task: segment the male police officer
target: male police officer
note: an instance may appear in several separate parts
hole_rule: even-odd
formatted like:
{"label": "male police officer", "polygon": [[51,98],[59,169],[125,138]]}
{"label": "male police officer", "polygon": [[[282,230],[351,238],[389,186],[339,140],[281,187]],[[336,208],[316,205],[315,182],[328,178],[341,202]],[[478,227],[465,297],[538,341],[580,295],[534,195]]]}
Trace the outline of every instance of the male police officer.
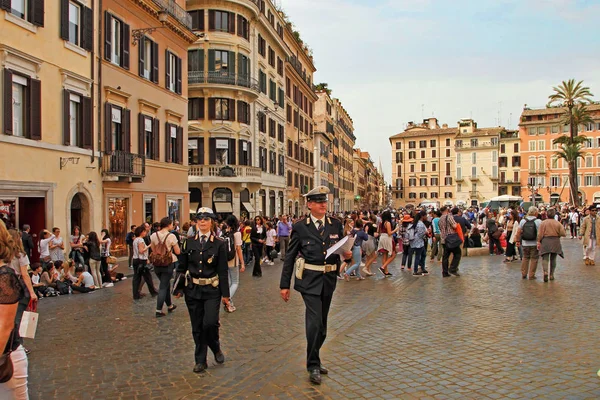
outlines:
{"label": "male police officer", "polygon": [[[280,282],[281,296],[286,303],[290,297],[290,284],[293,271],[296,276],[294,288],[301,293],[306,306],[307,367],[310,377],[310,381],[315,384],[321,384],[321,375],[329,373],[321,364],[319,352],[326,338],[327,324],[327,317],[337,281],[337,272],[340,265],[340,256],[335,254],[326,258],[327,249],[343,238],[343,227],[340,221],[334,218],[326,217],[329,189],[324,186],[319,186],[310,191],[306,196],[310,216],[300,220],[293,225],[290,243],[285,258]],[[343,256],[351,257],[351,252]]]}
{"label": "male police officer", "polygon": [[210,348],[214,354],[216,363],[221,364],[226,361],[219,342],[219,313],[221,301],[229,305],[229,291],[227,253],[225,242],[215,236],[211,229],[215,216],[212,209],[204,207],[198,210],[196,230],[195,235],[186,240],[178,268],[174,293],[177,298],[185,293],[185,300],[191,320],[192,332],[195,344],[195,366],[193,371],[197,373],[204,372],[207,368],[207,349]]}

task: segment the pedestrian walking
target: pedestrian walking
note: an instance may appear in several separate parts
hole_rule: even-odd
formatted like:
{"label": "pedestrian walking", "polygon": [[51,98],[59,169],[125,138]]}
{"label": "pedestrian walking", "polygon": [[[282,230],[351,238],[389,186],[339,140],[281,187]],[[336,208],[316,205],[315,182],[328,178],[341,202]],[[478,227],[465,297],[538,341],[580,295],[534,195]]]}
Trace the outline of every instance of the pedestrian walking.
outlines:
{"label": "pedestrian walking", "polygon": [[560,240],[561,237],[566,237],[566,232],[562,224],[554,219],[555,214],[555,210],[552,208],[547,211],[547,219],[540,224],[537,241],[538,241],[538,248],[542,257],[542,263],[544,274],[544,282],[548,282],[548,279],[554,280],[554,274],[556,267],[556,259],[559,254],[563,259],[564,257]]}
{"label": "pedestrian walking", "polygon": [[133,242],[136,236],[135,233],[136,229],[136,225],[131,225],[130,230],[126,236],[125,242],[128,248],[128,268],[133,269]]}
{"label": "pedestrian walking", "polygon": [[363,222],[361,219],[356,219],[351,234],[354,238],[354,243],[352,249],[352,264],[344,273],[344,278],[348,281],[350,281],[350,276],[354,271],[358,280],[363,280],[366,279],[360,275],[359,268],[361,263],[362,255],[362,246],[363,242],[369,240],[368,234],[364,231]]}
{"label": "pedestrian walking", "polygon": [[[429,274],[425,267],[426,251],[425,242],[427,239],[427,229],[424,222],[427,217],[426,211],[421,211],[415,217],[416,221],[410,229],[409,227],[408,233],[410,241],[410,246],[411,252],[415,255],[413,271],[414,276],[428,275]],[[419,267],[421,267],[421,272],[419,272]]]}
{"label": "pedestrian walking", "polygon": [[[442,277],[448,277],[452,275],[459,277],[460,275],[458,271],[459,265],[462,255],[461,248],[460,246],[462,242],[458,233],[460,226],[449,213],[448,207],[444,206],[439,210],[442,212],[439,223],[441,239],[444,247],[444,252],[442,260]],[[449,258],[451,254],[453,258],[450,266],[449,264]]]}
{"label": "pedestrian walking", "polygon": [[585,265],[595,265],[596,248],[600,243],[600,218],[597,217],[597,206],[594,205],[589,207],[589,215],[583,218],[581,228],[578,239],[583,240],[584,260]]}
{"label": "pedestrian walking", "polygon": [[528,276],[530,280],[534,280],[539,260],[539,251],[537,245],[537,236],[542,222],[538,217],[539,212],[537,207],[531,206],[528,211],[527,216],[520,221],[516,238],[516,245],[521,247],[523,252],[523,257],[521,267],[522,279],[526,279]]}
{"label": "pedestrian walking", "polygon": [[178,261],[177,256],[180,252],[177,237],[171,233],[173,226],[172,220],[168,217],[163,217],[160,222],[160,230],[151,235],[151,248],[152,252],[150,260],[154,266],[154,270],[159,280],[159,286],[155,316],[158,318],[166,315],[162,310],[165,303],[169,313],[173,312],[177,306],[172,304],[170,282],[173,275],[174,263]]}
{"label": "pedestrian walking", "polygon": [[178,267],[174,295],[178,298],[184,295],[189,314],[192,327],[192,333],[195,344],[195,365],[193,369],[194,373],[202,373],[208,368],[207,359],[208,347],[213,352],[215,360],[218,364],[223,364],[226,360],[219,343],[219,314],[221,302],[228,306],[230,294],[228,274],[227,251],[225,242],[215,236],[211,229],[215,216],[212,209],[203,207],[198,210],[197,230],[195,236],[188,239],[185,243],[180,263]]}
{"label": "pedestrian walking", "polygon": [[90,272],[93,278],[94,282],[94,286],[98,289],[102,287],[101,268],[101,262],[100,241],[96,232],[94,230],[88,234],[87,240],[84,247],[90,255]]}
{"label": "pedestrian walking", "polygon": [[146,245],[144,239],[148,233],[144,225],[141,225],[135,228],[133,244],[132,246],[133,252],[132,262],[134,273],[132,281],[132,285],[133,299],[136,300],[144,296],[141,292],[144,282],[147,284],[150,293],[153,297],[158,295],[158,292],[155,287],[152,278],[148,265],[148,255],[150,247]]}
{"label": "pedestrian walking", "polygon": [[277,236],[279,241],[280,249],[280,255],[282,262],[285,258],[285,254],[289,245],[289,238],[292,228],[292,224],[288,220],[287,215],[282,215],[281,220],[277,224]]}
{"label": "pedestrian walking", "polygon": [[438,262],[442,260],[441,259],[443,254],[443,250],[441,242],[441,237],[439,227],[439,221],[442,213],[438,210],[434,210],[434,217],[432,221],[432,230],[433,234],[430,261],[434,261],[436,258]]}
{"label": "pedestrian walking", "polygon": [[[233,238],[233,243],[235,255],[232,259],[228,260],[228,273],[230,294],[229,297],[230,298],[229,303],[224,304],[224,310],[231,313],[237,310],[233,303],[233,298],[239,287],[240,273],[245,271],[245,265],[242,252],[242,235],[239,229],[239,223],[237,218],[232,214],[226,218],[225,223],[226,227],[224,237]],[[227,243],[228,247],[231,244]]]}
{"label": "pedestrian walking", "polygon": [[571,207],[571,209],[568,215],[570,227],[571,240],[577,236],[577,230],[579,223],[579,218],[580,216],[578,211],[575,207]]}
{"label": "pedestrian walking", "polygon": [[379,269],[384,276],[385,277],[389,277],[393,275],[387,270],[390,263],[395,259],[396,255],[394,242],[392,237],[399,229],[399,224],[392,230],[392,216],[390,211],[384,211],[381,216],[382,220],[379,231],[380,233],[378,248],[378,252],[383,254],[383,264]]}
{"label": "pedestrian walking", "polygon": [[[327,319],[331,303],[337,282],[337,274],[341,261],[339,255],[334,254],[326,258],[327,249],[344,238],[342,223],[334,218],[326,217],[329,189],[324,186],[318,186],[305,195],[310,214],[307,218],[303,218],[293,225],[289,248],[283,265],[280,283],[280,293],[283,300],[288,303],[290,296],[290,287],[292,275],[295,271],[295,280],[294,289],[302,294],[306,309],[305,321],[307,344],[307,366],[310,382],[317,385],[321,383],[321,376],[328,374],[328,370],[322,365],[320,357],[320,350],[326,338],[327,332]],[[351,257],[351,251],[342,256],[346,258]]]}
{"label": "pedestrian walking", "polygon": [[266,229],[264,225],[264,221],[262,217],[258,216],[254,219],[254,225],[251,231],[250,236],[252,244],[252,248],[254,257],[254,263],[252,276],[257,277],[262,277],[262,272],[261,265],[262,261],[263,248],[266,242]]}

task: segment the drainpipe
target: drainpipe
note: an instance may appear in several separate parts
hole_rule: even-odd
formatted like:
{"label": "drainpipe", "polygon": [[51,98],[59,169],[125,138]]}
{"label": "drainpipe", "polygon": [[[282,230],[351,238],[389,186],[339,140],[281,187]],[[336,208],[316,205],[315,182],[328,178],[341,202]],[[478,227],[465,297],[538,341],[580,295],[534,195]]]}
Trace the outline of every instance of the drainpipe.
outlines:
{"label": "drainpipe", "polygon": [[[101,139],[102,135],[101,123],[102,119],[102,104],[101,100],[102,76],[102,67],[101,69],[102,58],[103,57],[99,56],[97,61],[98,65],[98,80],[96,85],[98,88],[98,97],[97,120],[97,138],[98,152],[100,153],[98,166],[100,174],[101,173],[100,169],[102,166]],[[101,54],[100,49],[103,43],[102,38],[103,29],[102,28],[102,0],[98,0],[98,54]],[[94,62],[95,53],[93,50],[92,55],[93,55],[92,66]],[[95,11],[94,5],[95,1],[96,0],[92,0],[92,6]]]}
{"label": "drainpipe", "polygon": [[[91,58],[90,62],[91,64],[91,73],[92,81],[91,88],[92,110],[92,116],[93,114],[93,107],[95,100],[95,83],[94,79],[95,71],[95,50],[94,45],[92,45]],[[95,162],[93,141],[92,139],[91,160],[92,165]],[[95,10],[95,0],[92,0],[92,12],[96,11]],[[93,130],[93,117],[92,119],[92,132]],[[92,134],[93,136],[93,131]]]}

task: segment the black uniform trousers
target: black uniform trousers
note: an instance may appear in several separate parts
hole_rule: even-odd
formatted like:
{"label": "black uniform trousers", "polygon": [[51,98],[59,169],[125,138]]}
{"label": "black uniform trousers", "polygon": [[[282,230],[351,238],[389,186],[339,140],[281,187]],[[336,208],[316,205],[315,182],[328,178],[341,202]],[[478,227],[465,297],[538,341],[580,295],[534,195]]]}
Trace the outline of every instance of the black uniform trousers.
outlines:
{"label": "black uniform trousers", "polygon": [[306,309],[305,319],[307,344],[307,370],[321,367],[321,363],[319,353],[322,346],[326,338],[327,332],[327,319],[333,295],[325,295],[322,291],[321,295],[302,294]]}
{"label": "black uniform trousers", "polygon": [[186,295],[185,300],[190,317],[192,328],[192,333],[195,344],[195,364],[207,364],[207,349],[210,348],[213,353],[217,353],[220,349],[219,336],[219,313],[221,301],[220,298],[208,299],[197,299]]}

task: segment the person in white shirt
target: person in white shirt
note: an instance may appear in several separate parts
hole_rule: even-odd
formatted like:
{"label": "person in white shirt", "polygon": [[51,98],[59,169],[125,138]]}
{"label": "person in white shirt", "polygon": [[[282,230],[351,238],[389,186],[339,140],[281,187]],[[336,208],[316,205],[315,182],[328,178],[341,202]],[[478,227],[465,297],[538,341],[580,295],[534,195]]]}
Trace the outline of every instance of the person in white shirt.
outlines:
{"label": "person in white shirt", "polygon": [[38,249],[40,256],[40,261],[42,264],[43,269],[51,260],[49,244],[54,237],[49,231],[44,229],[40,232],[39,236],[40,240],[38,244]]}
{"label": "person in white shirt", "polygon": [[266,244],[265,242],[267,259],[266,263],[270,265],[274,265],[274,260],[271,254],[274,248],[277,235],[277,233],[273,226],[272,222],[267,222],[266,225],[267,232],[266,237]]}
{"label": "person in white shirt", "polygon": [[65,248],[63,239],[60,235],[60,229],[57,227],[53,227],[52,232],[54,237],[50,240],[49,245],[49,250],[50,256],[52,261],[64,261],[65,257],[64,256],[64,248]]}
{"label": "person in white shirt", "polygon": [[77,282],[73,283],[72,290],[77,292],[84,293],[93,292],[96,288],[94,280],[90,273],[84,270],[83,266],[77,266],[75,272],[77,278]]}
{"label": "person in white shirt", "polygon": [[571,234],[571,239],[577,237],[577,233],[578,229],[577,229],[579,221],[579,214],[577,210],[573,207],[572,206],[570,214],[569,215],[569,219]]}

